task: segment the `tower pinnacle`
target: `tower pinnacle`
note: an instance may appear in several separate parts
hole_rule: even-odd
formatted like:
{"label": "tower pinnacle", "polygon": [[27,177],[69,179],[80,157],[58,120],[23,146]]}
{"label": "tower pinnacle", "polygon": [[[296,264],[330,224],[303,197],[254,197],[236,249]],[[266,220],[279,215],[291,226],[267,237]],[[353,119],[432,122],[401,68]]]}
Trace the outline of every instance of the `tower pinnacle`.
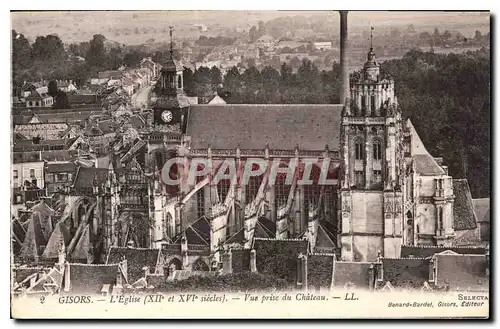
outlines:
{"label": "tower pinnacle", "polygon": [[169,26],[170,43],[170,57],[173,58],[173,31],[174,27],[173,26]]}

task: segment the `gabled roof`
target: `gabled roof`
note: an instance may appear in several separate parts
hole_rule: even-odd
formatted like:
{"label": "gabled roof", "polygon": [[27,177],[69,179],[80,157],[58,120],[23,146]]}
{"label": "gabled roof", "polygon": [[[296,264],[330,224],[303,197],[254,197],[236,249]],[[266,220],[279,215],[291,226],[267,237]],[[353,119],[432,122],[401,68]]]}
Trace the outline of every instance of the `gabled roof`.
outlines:
{"label": "gabled roof", "polygon": [[91,250],[92,246],[90,240],[90,230],[89,225],[88,223],[85,227],[84,231],[80,237],[77,244],[73,250],[71,254],[71,259],[76,260],[88,260],[91,253]]}
{"label": "gabled roof", "polygon": [[260,217],[257,222],[256,225],[254,234],[254,238],[275,238],[276,234],[276,223],[264,217]]}
{"label": "gabled roof", "polygon": [[432,156],[424,154],[418,154],[413,156],[414,164],[415,168],[415,172],[423,176],[427,176],[444,175],[445,173],[443,169],[439,166]]}
{"label": "gabled roof", "polygon": [[74,181],[73,186],[78,189],[79,188],[92,188],[94,185],[94,181],[98,184],[102,184],[106,181],[108,173],[108,169],[104,168],[96,168],[92,167],[88,168],[82,167],[78,167],[76,175]]}
{"label": "gabled roof", "polygon": [[76,169],[76,165],[72,162],[63,162],[59,163],[49,163],[46,165],[45,172],[48,173],[57,173],[72,172]]}
{"label": "gabled roof", "polygon": [[[100,293],[104,284],[115,285],[117,274],[119,270],[119,264],[102,264],[96,265],[88,264],[70,263],[70,269],[69,273],[70,277],[70,289],[71,293],[82,293],[89,294]],[[68,276],[68,273],[64,274]]]}
{"label": "gabled roof", "polygon": [[490,199],[488,198],[481,198],[477,199],[472,199],[473,205],[473,206],[476,216],[478,222],[490,222]]}
{"label": "gabled roof", "polygon": [[434,157],[431,156],[425,147],[411,121],[412,120],[407,119],[406,123],[411,135],[411,155],[413,159],[416,173],[423,175],[431,175],[429,176],[438,175],[444,175],[445,173],[443,169],[439,166]]}
{"label": "gabled roof", "polygon": [[106,264],[118,263],[124,259],[127,259],[127,273],[128,281],[133,283],[144,276],[144,267],[149,267],[150,273],[155,273],[159,265],[160,255],[160,249],[133,248],[127,247],[111,247],[107,255]]}
{"label": "gabled roof", "polygon": [[340,125],[342,105],[284,104],[228,104],[226,105],[191,105],[187,128],[187,135],[191,136],[191,147],[197,149],[205,149],[209,147],[216,149],[234,149],[238,146],[243,149],[264,149],[268,144],[271,149],[293,150],[297,146],[302,149],[313,150],[324,150],[327,143],[331,151],[339,148]]}
{"label": "gabled roof", "polygon": [[257,271],[264,274],[273,275],[286,280],[290,283],[295,283],[297,276],[297,262],[299,254],[303,254],[306,255],[308,250],[308,241],[303,239],[285,239],[281,240],[273,239],[267,239],[255,238],[253,244],[253,248],[256,252],[256,261]]}
{"label": "gabled roof", "polygon": [[210,230],[211,232],[210,224],[205,217],[202,217],[191,225],[186,228],[183,233],[179,234],[178,236],[173,239],[175,245],[176,244],[180,243],[182,238],[183,234],[185,234],[187,241],[188,245],[205,245],[210,246]]}
{"label": "gabled roof", "polygon": [[70,237],[69,230],[63,222],[58,222],[48,241],[43,253],[41,257],[52,259],[58,257],[59,253],[60,243],[64,243],[64,246],[67,247],[71,240],[71,235]]}
{"label": "gabled roof", "polygon": [[483,255],[443,254],[436,254],[435,259],[436,273],[435,284],[439,287],[447,286],[450,290],[454,290],[458,289],[463,290],[484,291],[489,289],[489,277],[487,276],[488,262],[487,257]]}
{"label": "gabled roof", "polygon": [[30,259],[38,257],[40,253],[40,246],[45,245],[46,241],[42,233],[40,223],[34,216],[31,216],[29,222],[27,231],[20,251],[19,256],[23,258],[28,258]]}
{"label": "gabled roof", "polygon": [[429,278],[430,259],[426,258],[410,258],[406,259],[382,259],[383,269],[383,281],[390,281],[394,288],[416,289],[420,289]]}
{"label": "gabled roof", "polygon": [[369,275],[369,269],[374,264],[367,262],[355,262],[339,261],[335,261],[333,266],[334,270],[333,275],[333,286],[338,287],[344,287],[347,285],[355,285],[355,288],[359,289],[368,288],[370,276]]}
{"label": "gabled roof", "polygon": [[454,230],[464,230],[475,229],[477,226],[477,222],[472,200],[472,198],[467,180],[465,179],[453,179],[453,190],[455,197],[453,205],[454,225]]}

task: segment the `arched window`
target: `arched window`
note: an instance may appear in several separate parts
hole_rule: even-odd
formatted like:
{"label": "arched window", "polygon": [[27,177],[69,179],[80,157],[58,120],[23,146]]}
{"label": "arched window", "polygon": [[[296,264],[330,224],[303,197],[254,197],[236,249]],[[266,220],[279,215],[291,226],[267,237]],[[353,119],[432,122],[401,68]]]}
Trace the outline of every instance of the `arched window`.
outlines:
{"label": "arched window", "polygon": [[380,160],[382,159],[382,155],[381,144],[380,140],[376,139],[374,139],[373,142],[373,159],[376,160]]}
{"label": "arched window", "polygon": [[361,140],[357,140],[355,143],[355,159],[358,160],[363,160],[364,158],[364,149],[363,144]]}

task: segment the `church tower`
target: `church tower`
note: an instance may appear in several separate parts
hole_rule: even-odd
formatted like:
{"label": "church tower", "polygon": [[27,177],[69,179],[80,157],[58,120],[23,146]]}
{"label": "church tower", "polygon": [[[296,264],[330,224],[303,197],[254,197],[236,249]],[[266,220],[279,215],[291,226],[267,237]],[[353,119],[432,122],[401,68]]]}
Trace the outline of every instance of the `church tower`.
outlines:
{"label": "church tower", "polygon": [[170,27],[170,49],[169,56],[161,70],[161,74],[156,86],[155,91],[158,97],[153,107],[154,117],[154,131],[161,132],[182,133],[183,130],[184,112],[182,101],[179,96],[183,96],[183,67],[174,59],[173,54],[172,27]]}
{"label": "church tower", "polygon": [[375,261],[378,255],[386,257],[397,257],[402,243],[402,205],[403,197],[402,192],[403,174],[399,169],[404,167],[404,152],[402,144],[402,119],[394,92],[394,79],[381,73],[371,44],[363,69],[352,74],[350,80],[350,100],[344,108],[341,129],[341,148],[343,173],[340,186],[341,210],[341,259],[353,261]]}

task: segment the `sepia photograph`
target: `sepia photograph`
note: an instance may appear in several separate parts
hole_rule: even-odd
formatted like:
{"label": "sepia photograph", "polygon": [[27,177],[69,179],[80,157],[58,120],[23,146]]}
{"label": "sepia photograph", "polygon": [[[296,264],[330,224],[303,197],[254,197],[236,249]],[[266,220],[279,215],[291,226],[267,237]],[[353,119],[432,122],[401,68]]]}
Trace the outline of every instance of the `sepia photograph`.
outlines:
{"label": "sepia photograph", "polygon": [[334,9],[326,11],[160,10],[10,11],[10,64],[10,271],[11,317],[16,319],[97,318],[197,319],[212,318],[321,318],[325,319],[458,318],[488,319],[490,315],[491,71],[491,15],[489,11],[367,11]]}

